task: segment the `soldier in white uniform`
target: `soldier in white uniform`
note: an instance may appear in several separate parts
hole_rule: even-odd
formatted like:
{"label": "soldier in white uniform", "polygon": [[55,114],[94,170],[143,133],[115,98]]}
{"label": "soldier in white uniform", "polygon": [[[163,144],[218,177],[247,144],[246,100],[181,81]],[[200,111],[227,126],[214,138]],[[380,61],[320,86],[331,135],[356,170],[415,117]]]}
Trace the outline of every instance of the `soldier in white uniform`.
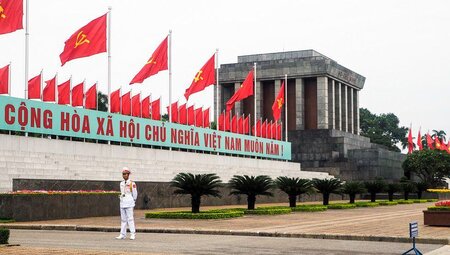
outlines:
{"label": "soldier in white uniform", "polygon": [[127,167],[123,167],[122,174],[124,180],[120,184],[120,192],[121,190],[120,199],[121,225],[121,230],[120,235],[115,238],[118,239],[125,239],[127,231],[127,224],[130,230],[130,240],[135,240],[135,227],[134,220],[133,211],[137,197],[137,190],[136,183],[129,179],[130,171]]}

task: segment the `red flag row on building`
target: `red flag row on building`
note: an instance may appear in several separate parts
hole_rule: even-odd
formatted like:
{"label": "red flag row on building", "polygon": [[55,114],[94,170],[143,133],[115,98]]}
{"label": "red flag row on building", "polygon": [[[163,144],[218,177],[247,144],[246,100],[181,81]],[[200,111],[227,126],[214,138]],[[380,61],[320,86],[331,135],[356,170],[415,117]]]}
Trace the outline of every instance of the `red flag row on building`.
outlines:
{"label": "red flag row on building", "polygon": [[141,101],[141,97],[140,93],[133,96],[131,96],[131,91],[121,95],[121,88],[111,93],[111,113],[119,113],[125,115],[137,117],[148,118],[155,120],[161,120],[160,107],[160,98],[153,101],[150,100],[150,96],[145,97]]}
{"label": "red flag row on building", "polygon": [[[81,106],[87,109],[97,109],[97,84],[92,85],[85,93],[84,90],[84,81],[71,89],[71,81],[70,79],[60,85],[56,86],[56,74],[54,78],[44,82],[46,83],[45,87],[43,88],[41,94],[42,80],[42,71],[41,73],[28,81],[28,99],[41,99],[45,102],[55,102],[61,105]],[[58,93],[55,93],[57,89]]]}
{"label": "red flag row on building", "polygon": [[[427,145],[428,149],[435,149],[445,151],[449,153],[450,155],[450,139],[446,144],[444,140],[442,140],[436,135],[433,140],[433,138],[428,132],[425,136],[425,138]],[[412,135],[412,130],[410,127],[407,140],[408,142],[408,154],[411,154],[414,150],[415,146]],[[423,150],[422,138],[420,130],[419,130],[416,142],[417,146],[419,150]]]}
{"label": "red flag row on building", "polygon": [[171,113],[170,112],[170,106],[167,106],[167,110],[168,114],[172,116],[172,122],[181,124],[186,125],[192,125],[198,127],[210,128],[210,108],[203,110],[203,107],[195,108],[193,105],[189,107],[185,104],[178,106],[178,101],[173,103],[172,102]]}

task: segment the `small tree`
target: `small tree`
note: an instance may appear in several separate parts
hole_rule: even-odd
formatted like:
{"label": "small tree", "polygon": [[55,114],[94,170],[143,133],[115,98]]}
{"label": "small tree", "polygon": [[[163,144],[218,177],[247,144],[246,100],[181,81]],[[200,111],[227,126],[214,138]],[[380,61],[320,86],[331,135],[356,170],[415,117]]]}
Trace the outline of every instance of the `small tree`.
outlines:
{"label": "small tree", "polygon": [[342,193],[347,194],[349,195],[351,204],[355,203],[355,198],[357,194],[360,194],[365,192],[365,188],[362,182],[347,182],[343,185],[342,189]]}
{"label": "small tree", "polygon": [[429,187],[428,183],[427,183],[423,181],[421,182],[416,183],[416,188],[418,199],[421,199],[422,197],[422,193],[428,189]]}
{"label": "small tree", "polygon": [[370,194],[371,202],[375,202],[377,193],[380,193],[384,191],[386,186],[386,184],[383,180],[379,179],[375,180],[377,181],[369,182],[365,182],[364,184],[367,190]]}
{"label": "small tree", "polygon": [[342,186],[342,182],[338,179],[337,178],[325,179],[315,179],[317,178],[313,179],[313,184],[316,189],[320,193],[322,193],[323,197],[323,205],[328,205],[329,203],[329,197],[331,193],[339,193]]}
{"label": "small tree", "polygon": [[402,191],[402,188],[399,183],[389,183],[388,185],[387,183],[386,190],[384,190],[388,193],[388,197],[389,201],[393,201],[393,197],[394,193],[401,191]]}
{"label": "small tree", "polygon": [[438,150],[424,149],[426,150],[415,151],[407,156],[402,165],[406,176],[411,176],[411,173],[415,174],[420,180],[427,183],[431,187],[439,187],[444,183],[444,179],[450,177],[450,154],[445,151]]}
{"label": "small tree", "polygon": [[275,183],[277,187],[288,195],[290,207],[296,207],[297,196],[299,196],[302,194],[309,193],[314,191],[313,186],[311,180],[305,179],[296,178],[292,177],[290,178],[286,176],[279,176],[275,181]]}
{"label": "small tree", "polygon": [[409,194],[415,192],[416,190],[416,185],[415,183],[408,180],[405,180],[401,182],[401,184],[402,190],[404,194],[404,199],[407,200],[409,199]]}
{"label": "small tree", "polygon": [[170,185],[175,188],[174,194],[191,194],[191,209],[192,213],[199,213],[200,211],[201,197],[205,195],[207,196],[220,197],[220,191],[216,189],[222,186],[222,182],[219,177],[215,174],[199,174],[195,175],[190,173],[178,173],[173,179]]}
{"label": "small tree", "polygon": [[274,195],[269,191],[273,186],[273,181],[268,175],[252,176],[245,175],[241,176],[235,174],[229,182],[229,186],[233,189],[229,194],[235,195],[242,194],[247,195],[248,209],[253,210],[255,209],[256,197],[257,195],[272,196]]}

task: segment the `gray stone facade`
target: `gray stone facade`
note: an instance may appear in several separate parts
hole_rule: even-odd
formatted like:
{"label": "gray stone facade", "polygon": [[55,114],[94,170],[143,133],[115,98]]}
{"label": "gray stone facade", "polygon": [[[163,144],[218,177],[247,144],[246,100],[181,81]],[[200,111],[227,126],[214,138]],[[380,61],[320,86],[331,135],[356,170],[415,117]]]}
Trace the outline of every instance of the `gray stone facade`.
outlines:
{"label": "gray stone facade", "polygon": [[[372,180],[378,177],[393,181],[400,179],[403,175],[401,164],[404,158],[400,153],[391,152],[384,148],[370,143],[370,139],[360,136],[359,101],[359,93],[364,87],[365,77],[339,64],[335,61],[313,50],[297,51],[239,56],[237,63],[221,65],[219,72],[219,111],[223,110],[227,101],[253,68],[256,63],[256,86],[255,90],[256,102],[256,113],[253,109],[243,109],[244,104],[236,104],[240,109],[240,113],[246,112],[258,118],[267,118],[272,121],[271,104],[287,74],[287,112],[288,139],[292,144],[292,161],[301,162],[303,168],[309,171],[325,172],[346,180]],[[284,110],[281,121],[285,123],[284,116]],[[271,96],[266,95],[273,92]]]}

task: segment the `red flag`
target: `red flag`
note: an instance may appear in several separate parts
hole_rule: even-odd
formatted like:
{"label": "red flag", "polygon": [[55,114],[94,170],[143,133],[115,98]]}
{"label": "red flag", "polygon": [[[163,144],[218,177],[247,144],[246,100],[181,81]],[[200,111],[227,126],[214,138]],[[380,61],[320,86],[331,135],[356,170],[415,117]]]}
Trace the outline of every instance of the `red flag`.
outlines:
{"label": "red flag", "polygon": [[449,140],[446,146],[447,146],[447,153],[449,153],[450,155],[450,142]]}
{"label": "red flag", "polygon": [[277,139],[277,123],[275,122],[273,123],[272,124],[271,129],[272,133],[271,135],[271,139]]}
{"label": "red flag", "polygon": [[266,138],[271,139],[272,139],[272,121],[270,122],[268,122],[266,128],[267,128],[266,137]]}
{"label": "red flag", "polygon": [[231,117],[230,116],[230,111],[227,111],[225,114],[225,130],[223,131],[229,131],[230,129],[230,123],[231,125],[230,121]]}
{"label": "red flag", "polygon": [[411,128],[410,128],[408,136],[408,154],[411,154],[414,148],[414,145],[412,136],[412,132]]}
{"label": "red flag", "polygon": [[86,93],[85,98],[85,108],[88,109],[97,109],[97,84],[95,84],[91,86]]}
{"label": "red flag", "polygon": [[55,102],[56,96],[55,98],[56,82],[56,74],[55,77],[47,81],[45,81],[46,85],[43,90],[43,101],[46,102]]}
{"label": "red flag", "polygon": [[187,119],[188,125],[195,125],[195,119],[194,106],[190,106],[189,108],[188,106],[187,113]]}
{"label": "red flag", "polygon": [[263,138],[267,138],[267,119],[261,126],[261,137]]}
{"label": "red flag", "polygon": [[253,95],[253,76],[254,78],[253,70],[251,70],[244,81],[239,90],[227,101],[226,106],[227,111],[230,111],[234,106],[235,102],[239,101]]}
{"label": "red flag", "polygon": [[243,122],[244,129],[243,132],[244,134],[248,134],[249,132],[249,128],[250,124],[249,120],[249,116],[245,117],[245,118]]}
{"label": "red flag", "polygon": [[428,132],[426,135],[426,137],[427,145],[429,149],[434,149],[434,142],[430,135],[429,134]]}
{"label": "red flag", "polygon": [[151,116],[153,120],[159,120],[161,119],[160,108],[160,98],[151,103],[151,108],[152,114]]}
{"label": "red flag", "polygon": [[252,134],[255,135],[255,133],[257,137],[261,137],[261,126],[262,128],[261,120],[258,120],[256,124],[256,125],[253,126],[252,130]]}
{"label": "red flag", "polygon": [[441,150],[442,150],[442,144],[438,136],[436,136],[435,139],[435,148]]}
{"label": "red flag", "polygon": [[169,116],[169,120],[170,120],[170,116],[172,116],[172,122],[177,123],[178,123],[178,101],[173,103],[172,102],[171,111],[172,111],[170,114],[170,108],[171,107],[167,106],[167,111]]}
{"label": "red flag", "polygon": [[242,134],[243,134],[244,130],[243,129],[243,116],[240,116],[237,121],[237,133]]}
{"label": "red flag", "polygon": [[198,127],[203,127],[203,112],[201,107],[194,110],[195,114],[194,112],[195,116],[195,126]]}
{"label": "red flag", "polygon": [[2,0],[0,3],[0,34],[10,33],[23,28],[22,20],[23,20],[23,0]]}
{"label": "red flag", "polygon": [[10,65],[8,65],[0,69],[0,94],[9,94],[9,71]]}
{"label": "red flag", "polygon": [[130,83],[130,85],[136,83],[141,83],[147,78],[158,73],[159,71],[168,70],[168,37],[166,37],[154,52],[150,58],[136,76],[134,77]]}
{"label": "red flag", "polygon": [[278,121],[280,117],[281,113],[281,110],[284,104],[284,98],[285,92],[284,94],[285,87],[284,80],[279,91],[279,92],[272,106],[273,116],[275,121]]}
{"label": "red flag", "polygon": [[210,112],[210,108],[207,108],[207,109],[203,111],[203,127],[205,128],[209,128],[210,126],[210,118],[209,114]]}
{"label": "red flag", "polygon": [[107,51],[106,44],[107,39],[106,36],[107,14],[100,17],[93,20],[86,25],[76,31],[69,39],[65,41],[65,46],[63,51],[60,55],[61,64],[62,66],[67,62],[74,59],[91,56],[97,54]]}
{"label": "red flag", "polygon": [[131,91],[130,91],[125,94],[121,96],[121,113],[122,115],[126,115],[130,116],[131,114]]}
{"label": "red flag", "polygon": [[231,132],[236,133],[237,133],[237,121],[236,116],[235,114],[232,118],[231,123]]}
{"label": "red flag", "polygon": [[277,140],[282,140],[282,125],[281,123],[277,125]]}
{"label": "red flag", "polygon": [[69,80],[59,85],[58,86],[58,104],[65,105],[69,105],[70,103],[70,87],[71,81],[69,78]]}
{"label": "red flag", "polygon": [[184,104],[179,107],[179,123],[185,125],[187,124],[187,113],[186,104]]}
{"label": "red flag", "polygon": [[141,108],[140,93],[133,96],[131,101],[132,105],[132,116],[136,117],[140,117],[141,115]]}
{"label": "red flag", "polygon": [[441,150],[445,151],[449,150],[448,149],[447,145],[443,142],[441,144]]}
{"label": "red flag", "polygon": [[142,109],[142,118],[150,118],[150,96],[147,96],[147,97],[143,99],[141,103]]}
{"label": "red flag", "polygon": [[416,144],[418,145],[419,149],[419,150],[423,150],[423,147],[421,133],[419,128],[419,130]]}
{"label": "red flag", "polygon": [[204,90],[206,87],[215,83],[215,53],[197,73],[194,78],[189,88],[187,88],[184,95],[187,101],[189,98],[189,96],[197,92]]}
{"label": "red flag", "polygon": [[219,115],[218,122],[218,127],[217,127],[219,131],[224,131],[225,127],[224,126],[224,121],[225,115],[223,112]]}
{"label": "red flag", "polygon": [[84,92],[84,80],[83,82],[77,85],[72,88],[72,98],[71,103],[72,101],[72,106],[83,106]]}
{"label": "red flag", "polygon": [[115,91],[111,93],[110,98],[111,101],[110,104],[111,105],[110,108],[111,113],[120,113],[121,101],[120,92],[120,88]]}
{"label": "red flag", "polygon": [[41,87],[42,75],[42,71],[41,73],[28,81],[28,99],[40,99],[41,97]]}

